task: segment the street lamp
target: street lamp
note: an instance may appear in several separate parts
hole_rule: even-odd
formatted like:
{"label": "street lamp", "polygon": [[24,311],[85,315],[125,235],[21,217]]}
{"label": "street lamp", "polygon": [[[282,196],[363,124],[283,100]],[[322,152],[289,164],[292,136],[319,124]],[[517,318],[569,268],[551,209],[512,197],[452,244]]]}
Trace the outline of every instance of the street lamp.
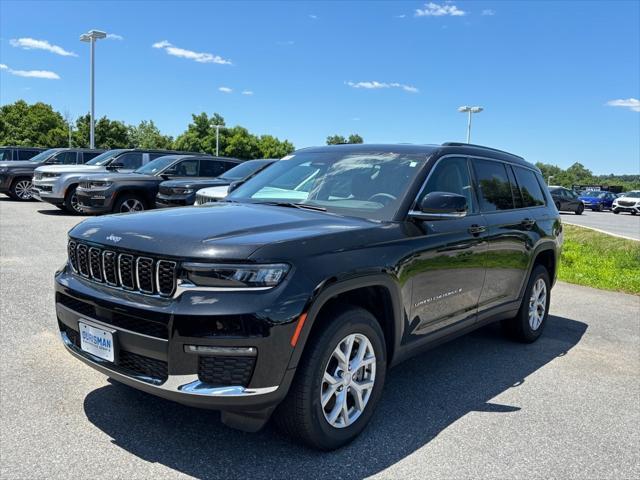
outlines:
{"label": "street lamp", "polygon": [[224,125],[219,125],[217,124],[212,126],[216,128],[216,156],[219,156],[219,132],[220,128],[228,128]]}
{"label": "street lamp", "polygon": [[80,37],[80,41],[90,43],[90,148],[95,148],[95,133],[94,128],[95,124],[94,119],[95,104],[94,91],[94,75],[95,53],[95,40],[106,38],[106,33],[98,30],[90,30],[89,32],[81,35]]}
{"label": "street lamp", "polygon": [[470,143],[471,123],[471,118],[473,113],[479,113],[483,111],[483,107],[477,106],[462,106],[458,108],[459,113],[460,112],[468,113],[467,139],[467,143]]}

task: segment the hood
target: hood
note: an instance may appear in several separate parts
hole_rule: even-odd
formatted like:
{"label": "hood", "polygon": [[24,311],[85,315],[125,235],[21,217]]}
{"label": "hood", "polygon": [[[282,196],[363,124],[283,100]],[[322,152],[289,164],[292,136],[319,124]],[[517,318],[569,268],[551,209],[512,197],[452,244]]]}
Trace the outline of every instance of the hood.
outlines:
{"label": "hood", "polygon": [[[375,242],[374,234],[358,235],[354,233],[372,229],[384,231],[380,223],[367,220],[299,209],[255,204],[223,203],[197,207],[189,207],[151,211],[134,214],[109,215],[88,219],[74,227],[69,233],[73,238],[116,248],[182,259],[203,260],[244,260],[262,246],[279,242],[304,242],[306,238],[341,237],[340,241],[336,238],[323,242],[325,248],[335,249],[338,244],[343,248],[348,248],[348,242],[362,242],[364,238]],[[293,256],[298,248],[285,249]]]}
{"label": "hood", "polygon": [[27,161],[9,161],[5,162],[0,162],[0,168],[32,168],[34,169],[41,165],[40,163]]}
{"label": "hood", "polygon": [[42,166],[37,169],[38,172],[70,173],[78,173],[85,172],[89,173],[94,172],[104,171],[106,170],[104,166],[94,165],[89,165],[77,164],[75,165],[58,165]]}
{"label": "hood", "polygon": [[162,182],[161,187],[172,188],[177,187],[184,188],[193,188],[200,189],[208,187],[217,186],[225,186],[231,183],[229,180],[221,179],[193,179],[173,180],[169,180]]}
{"label": "hood", "polygon": [[108,181],[128,181],[143,182],[148,181],[157,183],[162,181],[162,177],[159,177],[151,175],[131,173],[119,173],[112,171],[107,171],[106,173],[92,174],[87,176],[93,180]]}

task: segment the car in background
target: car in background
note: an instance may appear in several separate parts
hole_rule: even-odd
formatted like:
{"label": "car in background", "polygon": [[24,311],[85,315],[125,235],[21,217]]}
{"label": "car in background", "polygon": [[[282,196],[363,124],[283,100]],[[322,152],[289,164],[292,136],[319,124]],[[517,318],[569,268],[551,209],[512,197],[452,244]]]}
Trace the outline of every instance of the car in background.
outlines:
{"label": "car in background", "polygon": [[611,209],[614,201],[616,197],[614,193],[603,191],[585,191],[578,197],[583,203],[585,208],[589,208],[593,211],[602,211],[606,209]]}
{"label": "car in background", "polygon": [[56,148],[43,151],[33,157],[29,160],[4,162],[0,163],[0,192],[5,194],[16,200],[24,201],[31,200],[33,196],[33,189],[32,178],[36,169],[45,165],[77,165],[88,161],[100,154],[103,150],[72,148]]}
{"label": "car in background", "polygon": [[169,180],[161,183],[159,187],[159,191],[156,197],[156,207],[161,208],[193,205],[196,200],[196,192],[200,192],[212,188],[220,189],[224,192],[222,198],[226,195],[229,186],[234,183],[246,181],[276,161],[275,159],[260,159],[258,160],[249,160],[235,166],[216,178],[206,179],[193,179]]}
{"label": "car in background", "polygon": [[30,159],[36,155],[48,149],[45,148],[35,147],[12,146],[2,146],[0,149],[0,162],[13,161],[25,161]]}
{"label": "car in background", "polygon": [[85,176],[80,178],[76,193],[80,209],[85,213],[97,214],[112,213],[132,213],[154,208],[156,196],[160,185],[163,181],[171,179],[206,177],[214,172],[221,173],[242,162],[242,160],[201,155],[168,155],[156,159],[130,173],[122,173],[112,172]]}
{"label": "car in background", "polygon": [[80,178],[88,174],[111,171],[120,173],[125,172],[130,172],[142,166],[159,157],[171,154],[181,154],[200,155],[197,153],[150,149],[115,149],[104,152],[83,165],[59,165],[42,167],[35,169],[33,181],[33,191],[35,199],[52,204],[72,214],[82,214],[77,202],[76,189]]}
{"label": "car in background", "polygon": [[613,214],[618,214],[621,212],[629,212],[633,215],[640,213],[640,190],[634,190],[636,191],[625,192],[622,196],[617,198],[613,201],[612,210]]}
{"label": "car in background", "polygon": [[584,210],[584,204],[579,198],[578,194],[572,190],[559,186],[548,186],[549,190],[553,199],[555,206],[558,211],[571,211],[578,215],[582,214]]}

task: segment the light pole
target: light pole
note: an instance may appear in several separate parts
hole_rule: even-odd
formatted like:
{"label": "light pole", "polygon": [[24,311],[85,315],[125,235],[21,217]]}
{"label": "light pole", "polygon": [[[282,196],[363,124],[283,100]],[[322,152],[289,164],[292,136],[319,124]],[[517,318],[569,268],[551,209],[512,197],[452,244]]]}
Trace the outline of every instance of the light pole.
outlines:
{"label": "light pole", "polygon": [[458,108],[458,112],[464,112],[468,113],[467,137],[467,143],[470,143],[471,128],[472,114],[475,113],[479,113],[483,111],[483,107],[477,106],[462,106]]}
{"label": "light pole", "polygon": [[226,126],[225,125],[221,125],[215,124],[217,125],[213,125],[216,129],[216,156],[219,156],[219,132],[220,128],[226,128]]}
{"label": "light pole", "polygon": [[95,49],[95,44],[96,40],[105,38],[107,33],[96,30],[90,30],[89,32],[81,35],[80,38],[81,41],[90,43],[90,148],[95,148],[95,133],[94,129],[95,125],[94,117],[95,109],[94,83]]}
{"label": "light pole", "polygon": [[550,186],[551,184],[551,180],[555,177],[551,175],[548,178],[547,185]]}

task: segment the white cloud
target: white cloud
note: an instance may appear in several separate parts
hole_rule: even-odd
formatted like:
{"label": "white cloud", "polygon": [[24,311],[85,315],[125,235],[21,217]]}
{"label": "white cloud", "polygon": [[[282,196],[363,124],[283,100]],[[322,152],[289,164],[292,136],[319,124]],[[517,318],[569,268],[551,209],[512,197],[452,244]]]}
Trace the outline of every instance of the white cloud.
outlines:
{"label": "white cloud", "polygon": [[39,40],[31,38],[19,38],[17,39],[11,39],[10,44],[14,47],[21,48],[27,50],[36,49],[48,51],[55,54],[63,56],[72,56],[77,57],[77,55],[73,52],[68,51],[59,46],[50,44],[47,40]]}
{"label": "white cloud", "polygon": [[344,83],[351,87],[358,89],[376,89],[399,88],[410,93],[417,93],[420,91],[416,87],[409,85],[399,83],[395,82],[389,83],[385,82],[371,81],[353,82],[349,81]]}
{"label": "white cloud", "polygon": [[404,14],[399,14],[401,15],[396,15],[395,18],[401,19],[406,18],[406,15]]}
{"label": "white cloud", "polygon": [[313,20],[319,19],[318,18],[318,16],[314,14],[312,14],[308,15],[309,18]]}
{"label": "white cloud", "polygon": [[250,90],[244,90],[240,93],[243,95],[247,95],[249,96],[254,94],[254,92]]}
{"label": "white cloud", "polygon": [[483,11],[482,9],[481,15],[486,16],[494,16],[495,14],[495,12],[493,10],[489,9],[484,9]]}
{"label": "white cloud", "polygon": [[220,56],[204,52],[197,52],[177,47],[165,40],[154,43],[152,46],[153,48],[164,49],[167,54],[178,57],[193,60],[199,63],[213,63],[225,65],[230,65],[233,63],[229,60],[225,59]]}
{"label": "white cloud", "polygon": [[5,64],[0,64],[0,70],[5,70],[9,73],[16,76],[31,78],[38,78],[56,80],[60,79],[59,75],[54,72],[50,71],[42,70],[27,70],[29,71],[21,70],[15,70],[9,67]]}
{"label": "white cloud", "polygon": [[109,33],[108,35],[107,33],[106,39],[118,40],[120,41],[124,40],[124,37],[118,34]]}
{"label": "white cloud", "polygon": [[609,101],[605,104],[609,106],[628,108],[633,111],[640,112],[640,100],[635,98],[630,98],[626,99],[618,99]]}
{"label": "white cloud", "polygon": [[280,41],[276,42],[278,46],[279,45],[284,45],[288,46],[293,45],[296,43],[292,40],[287,40],[289,41]]}
{"label": "white cloud", "polygon": [[424,5],[425,9],[416,9],[414,14],[416,17],[427,16],[463,16],[467,13],[456,6],[451,3],[440,4],[429,2]]}
{"label": "white cloud", "polygon": [[225,93],[231,93],[234,91],[231,88],[223,86],[222,86],[218,88],[219,91]]}

